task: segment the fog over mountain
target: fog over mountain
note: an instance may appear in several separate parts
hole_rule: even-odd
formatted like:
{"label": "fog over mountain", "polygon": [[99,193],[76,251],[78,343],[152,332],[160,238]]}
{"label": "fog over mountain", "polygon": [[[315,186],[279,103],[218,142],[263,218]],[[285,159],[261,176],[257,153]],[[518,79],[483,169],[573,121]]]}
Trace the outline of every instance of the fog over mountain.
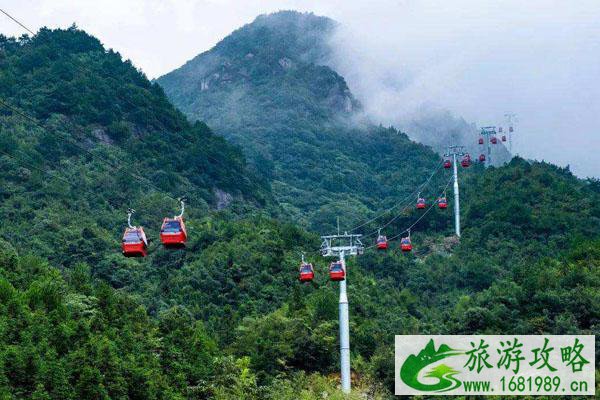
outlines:
{"label": "fog over mountain", "polygon": [[[596,1],[563,2],[549,1],[530,1],[476,2],[463,0],[449,2],[439,1],[386,2],[386,8],[379,3],[375,11],[363,14],[353,13],[338,18],[342,23],[332,41],[334,52],[333,67],[346,78],[351,89],[374,120],[403,127],[432,114],[438,116],[448,110],[456,116],[479,125],[496,125],[504,121],[504,114],[510,111],[519,115],[515,137],[515,152],[525,157],[543,159],[570,167],[579,176],[600,176],[600,138],[596,132],[600,110],[600,65],[597,61],[600,55],[600,4]],[[449,119],[448,129],[456,124]]]}
{"label": "fog over mountain", "polygon": [[[91,3],[48,0],[28,0],[11,4],[9,9],[35,30],[44,25],[65,27],[74,22],[98,36],[107,46],[116,48],[154,79],[211,47],[233,30],[251,21],[259,14],[285,9],[294,9],[329,16],[341,24],[334,41],[334,69],[346,78],[351,89],[373,118],[386,124],[405,125],[411,120],[441,110],[448,110],[457,117],[478,125],[498,124],[507,110],[519,114],[515,151],[526,157],[543,159],[563,165],[570,164],[574,172],[581,176],[599,176],[598,156],[600,141],[595,130],[600,112],[600,23],[600,3],[596,0],[565,1],[547,0],[518,1],[430,0],[380,0],[368,2],[352,0],[307,1],[303,0],[213,0],[205,2],[178,1],[106,0]],[[25,32],[9,20],[0,21],[2,33],[19,34]]]}
{"label": "fog over mountain", "polygon": [[[478,2],[456,1],[451,6],[413,1],[328,1],[324,3],[260,0],[100,0],[93,2],[58,0],[14,0],[0,10],[0,122],[0,400],[50,399],[393,400],[395,387],[394,346],[396,335],[428,334],[455,335],[600,335],[600,180],[580,179],[566,168],[516,157],[500,168],[485,168],[479,161],[460,169],[460,199],[454,187],[454,171],[428,146],[378,122],[397,125],[438,150],[445,140],[470,136],[474,144],[479,124],[496,122],[508,108],[521,116],[522,152],[574,164],[579,173],[595,166],[580,155],[593,154],[598,143],[591,130],[597,114],[597,57],[592,11],[581,8],[577,15],[557,3],[530,18],[533,8],[513,5],[513,13]],[[600,392],[598,346],[585,346],[584,360],[571,360],[580,391]],[[511,33],[508,43],[486,30],[495,16],[539,22]],[[358,233],[350,251],[340,254],[343,269],[331,255],[345,240],[323,241],[321,236],[336,232]],[[28,25],[33,37],[26,35],[4,9]],[[441,372],[430,363],[419,376]],[[570,373],[569,362],[552,363]],[[351,369],[340,368],[348,352]],[[68,29],[39,28],[56,23]],[[527,348],[527,361],[539,354]],[[562,123],[542,132],[554,119]]]}

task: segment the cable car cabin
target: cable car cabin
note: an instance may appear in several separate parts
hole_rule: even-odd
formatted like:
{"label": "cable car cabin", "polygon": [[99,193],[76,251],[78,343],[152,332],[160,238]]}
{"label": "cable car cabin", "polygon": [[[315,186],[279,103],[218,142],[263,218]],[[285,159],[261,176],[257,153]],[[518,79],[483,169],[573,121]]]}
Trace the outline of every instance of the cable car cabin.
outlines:
{"label": "cable car cabin", "polygon": [[442,197],[438,199],[438,205],[439,209],[447,209],[448,203],[446,197]]}
{"label": "cable car cabin", "polygon": [[486,157],[485,154],[481,154],[479,157],[479,161],[483,163],[484,162],[486,161]]}
{"label": "cable car cabin", "polygon": [[408,252],[412,251],[412,245],[411,240],[409,237],[405,237],[401,239],[401,244],[400,242],[401,250],[404,252]]}
{"label": "cable car cabin", "polygon": [[501,142],[506,142],[507,140],[507,139],[506,135],[503,135],[501,139],[503,141]]}
{"label": "cable car cabin", "polygon": [[341,262],[337,261],[338,262],[333,262],[330,264],[329,271],[330,279],[333,281],[341,281],[345,279],[345,272]]}
{"label": "cable car cabin", "polygon": [[499,127],[499,132],[502,133],[503,131],[503,127]]}
{"label": "cable car cabin", "polygon": [[167,248],[171,248],[175,249],[180,248],[184,248],[187,240],[187,234],[184,222],[182,217],[176,217],[174,218],[164,218],[162,226],[160,232],[160,238],[163,245]]}
{"label": "cable car cabin", "polygon": [[493,136],[490,141],[491,141],[492,144],[497,144],[498,142],[497,138],[494,136]]}
{"label": "cable car cabin", "polygon": [[509,132],[511,132],[511,134],[514,130],[512,126],[510,127],[509,128]]}
{"label": "cable car cabin", "polygon": [[377,239],[376,244],[377,249],[381,250],[385,250],[388,248],[388,244],[387,237],[382,235],[379,235]]}
{"label": "cable car cabin", "polygon": [[446,169],[450,169],[452,166],[452,162],[449,160],[445,160],[443,164],[443,167]]}
{"label": "cable car cabin", "polygon": [[478,143],[480,144],[478,145],[482,145],[484,144],[484,140],[483,138],[479,138]]}
{"label": "cable car cabin", "polygon": [[313,280],[314,278],[314,270],[312,264],[308,263],[302,263],[299,269],[299,278],[300,282],[309,282]]}
{"label": "cable car cabin", "polygon": [[426,207],[426,203],[424,198],[418,198],[416,205],[416,208],[419,209],[425,209]]}
{"label": "cable car cabin", "polygon": [[461,162],[461,166],[465,168],[469,167],[471,164],[471,159],[469,155],[465,155]]}
{"label": "cable car cabin", "polygon": [[145,257],[147,254],[147,249],[148,245],[146,236],[142,227],[133,227],[131,228],[126,228],[122,240],[122,252],[125,257]]}

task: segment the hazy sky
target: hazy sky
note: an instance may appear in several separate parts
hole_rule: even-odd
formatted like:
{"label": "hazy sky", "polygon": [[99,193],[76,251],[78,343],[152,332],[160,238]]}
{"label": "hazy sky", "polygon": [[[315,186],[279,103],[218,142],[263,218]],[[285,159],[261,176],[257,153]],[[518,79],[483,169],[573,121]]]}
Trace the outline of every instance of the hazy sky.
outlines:
{"label": "hazy sky", "polygon": [[[341,0],[302,1],[298,0],[93,0],[6,0],[0,5],[35,31],[41,26],[66,27],[73,23],[98,37],[108,47],[114,48],[153,78],[174,69],[197,54],[208,49],[234,29],[253,20],[256,15],[283,9],[294,9],[329,16],[341,22],[343,27],[335,39],[337,54],[336,68],[346,77],[351,88],[375,118],[387,124],[400,121],[425,104],[433,108],[444,108],[479,125],[498,124],[507,110],[517,113],[519,120],[515,141],[517,151],[527,157],[547,160],[563,165],[570,164],[573,171],[582,176],[600,176],[600,136],[597,130],[600,123],[600,0],[499,0],[375,0],[369,1]],[[24,30],[0,14],[0,33],[19,36]]]}

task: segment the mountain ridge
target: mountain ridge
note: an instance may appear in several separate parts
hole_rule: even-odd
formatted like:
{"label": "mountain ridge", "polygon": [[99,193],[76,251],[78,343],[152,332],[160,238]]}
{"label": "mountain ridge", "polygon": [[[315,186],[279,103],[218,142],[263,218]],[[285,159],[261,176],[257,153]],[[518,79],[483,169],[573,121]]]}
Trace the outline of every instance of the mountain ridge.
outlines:
{"label": "mountain ridge", "polygon": [[[243,154],[203,123],[189,123],[142,74],[114,53],[96,46],[96,39],[74,28],[65,30],[41,30],[39,38],[0,38],[0,96],[37,121],[39,126],[16,111],[1,106],[0,123],[0,244],[0,397],[19,399],[160,399],[281,400],[337,398],[387,400],[394,397],[393,341],[396,334],[464,334],[498,332],[510,334],[600,334],[600,186],[597,181],[576,179],[567,169],[516,158],[504,167],[484,169],[479,166],[460,170],[463,233],[460,241],[454,238],[451,211],[433,207],[424,218],[409,195],[442,163],[434,153],[394,129],[331,127],[304,120],[302,128],[277,125],[273,154],[293,168],[294,175],[258,175],[246,168]],[[329,259],[321,257],[319,236],[298,224],[308,216],[326,228],[340,214],[343,229],[354,220],[367,224],[360,228],[366,247],[372,246],[378,228],[385,224],[382,234],[401,237],[409,225],[414,251],[406,255],[393,240],[385,253],[369,247],[362,256],[347,258],[353,377],[353,393],[347,397],[339,391],[338,286],[328,278]],[[186,250],[167,251],[157,243],[161,220],[177,211],[179,191],[190,197],[185,216],[189,236]],[[133,223],[144,226],[151,241],[149,255],[143,259],[123,258],[119,248],[128,206],[136,208]],[[422,195],[433,202],[451,176],[442,168]],[[297,282],[301,254],[314,265],[315,280],[307,285]],[[232,203],[217,211],[214,187],[238,194]],[[128,170],[109,167],[109,163],[135,166]],[[270,190],[289,197],[270,198]],[[159,190],[141,184],[148,178]],[[386,212],[381,200],[396,208]],[[91,65],[82,71],[82,60]]]}
{"label": "mountain ridge", "polygon": [[[328,57],[328,36],[336,26],[332,20],[310,14],[283,12],[263,16],[239,29],[209,50],[199,55],[178,69],[157,80],[171,100],[192,120],[203,119],[217,132],[243,148],[250,163],[259,173],[273,180],[274,196],[292,218],[315,230],[332,229],[335,224],[335,213],[340,211],[339,203],[371,213],[410,191],[407,186],[415,187],[419,180],[423,181],[439,159],[430,149],[410,141],[405,134],[394,129],[370,124],[359,118],[361,106],[351,93],[343,77],[327,66],[318,63]],[[401,158],[414,156],[422,158],[415,171]],[[349,218],[348,225],[358,222],[349,212],[339,216]],[[304,57],[307,48],[316,48],[315,55]],[[329,214],[330,221],[325,221],[320,215]]]}

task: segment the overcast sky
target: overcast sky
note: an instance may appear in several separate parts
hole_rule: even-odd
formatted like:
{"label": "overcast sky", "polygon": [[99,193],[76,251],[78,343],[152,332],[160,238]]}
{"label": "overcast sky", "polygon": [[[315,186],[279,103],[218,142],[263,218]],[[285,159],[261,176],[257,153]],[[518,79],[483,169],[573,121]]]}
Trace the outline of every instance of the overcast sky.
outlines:
{"label": "overcast sky", "polygon": [[[517,151],[527,157],[547,160],[563,165],[570,164],[573,171],[582,176],[600,176],[600,136],[597,131],[600,119],[600,0],[502,0],[373,0],[369,1],[339,0],[302,1],[298,0],[86,0],[6,0],[0,5],[35,31],[41,26],[66,27],[73,23],[96,36],[105,44],[130,59],[152,79],[179,66],[197,54],[208,49],[234,29],[253,20],[258,14],[285,9],[294,9],[329,16],[342,23],[343,28],[336,37],[337,69],[346,77],[351,88],[373,116],[385,123],[393,123],[409,116],[424,104],[433,108],[443,108],[480,125],[498,125],[506,111],[516,112],[519,120],[515,142]],[[24,30],[0,14],[0,33],[19,36]]]}

